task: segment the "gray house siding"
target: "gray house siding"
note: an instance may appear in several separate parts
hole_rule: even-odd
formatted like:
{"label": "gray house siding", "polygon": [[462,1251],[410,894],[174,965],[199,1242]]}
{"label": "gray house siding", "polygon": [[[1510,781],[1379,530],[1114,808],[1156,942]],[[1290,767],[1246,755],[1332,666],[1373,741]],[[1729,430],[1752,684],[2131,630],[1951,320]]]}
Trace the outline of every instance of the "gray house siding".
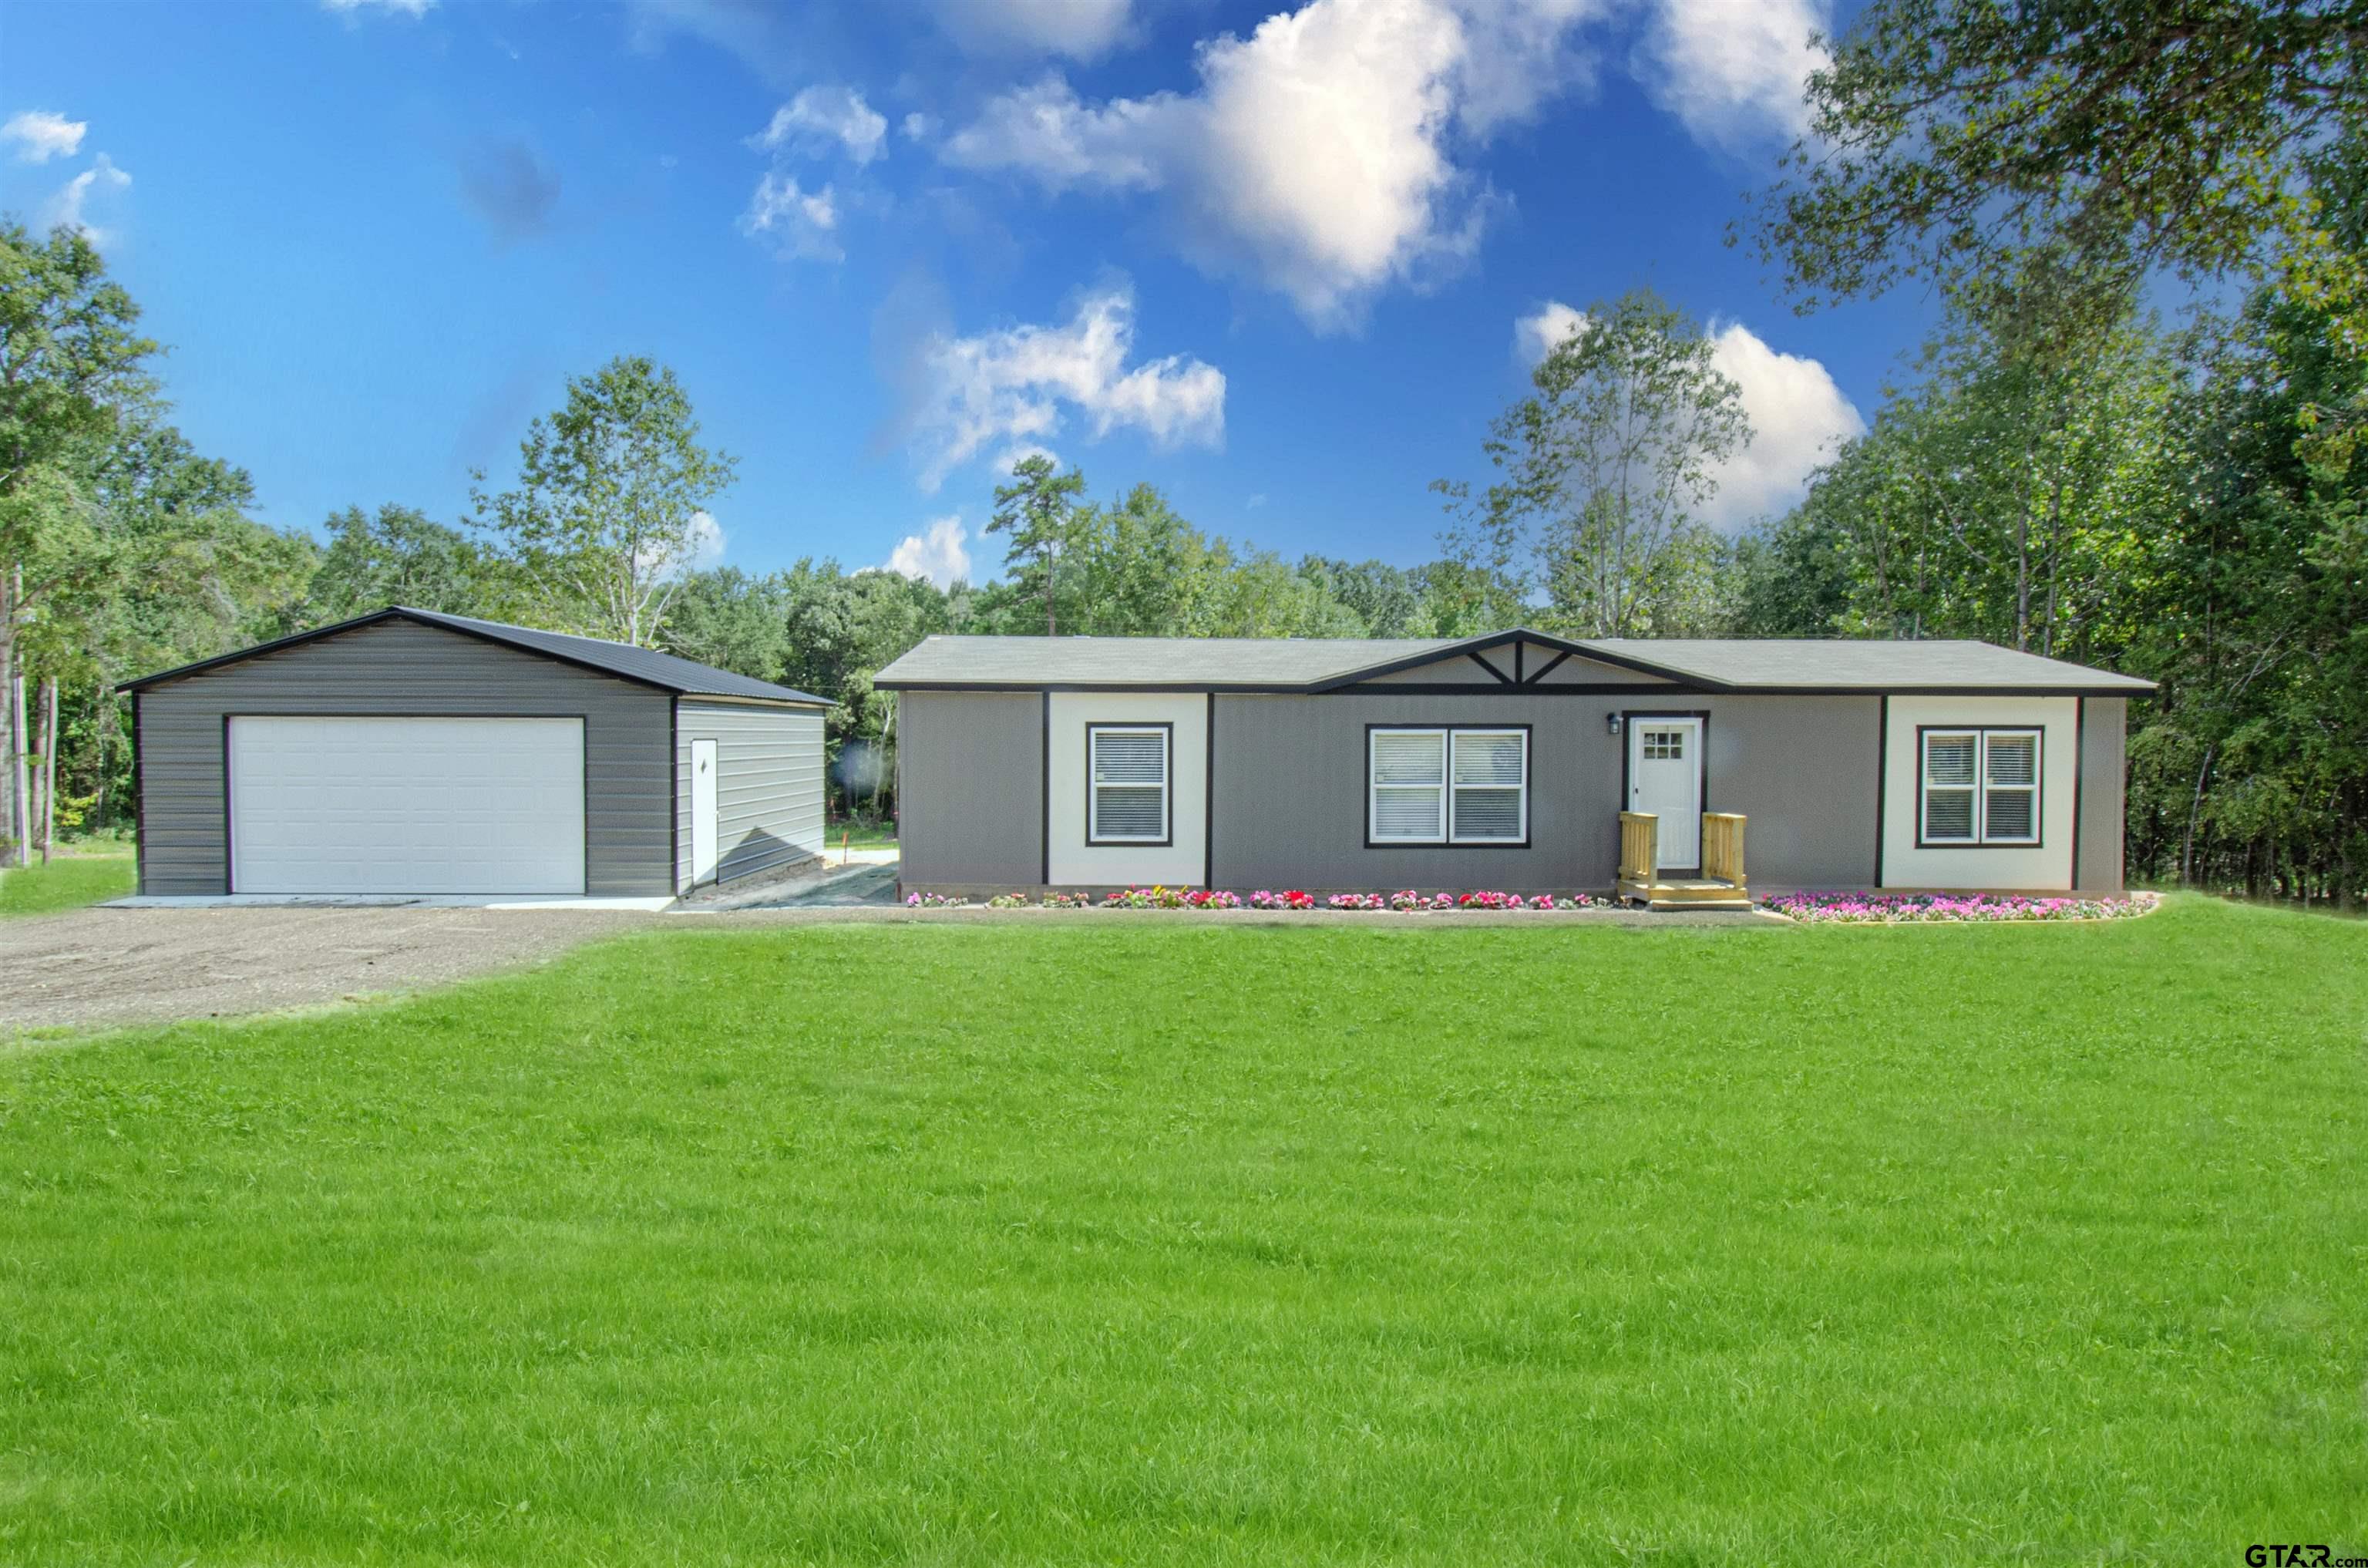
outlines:
{"label": "gray house siding", "polygon": [[1034,886],[1042,883],[1043,847],[1043,699],[1039,693],[965,693],[907,691],[898,699],[899,839],[902,881],[917,887]]}
{"label": "gray house siding", "polygon": [[142,892],[163,895],[219,895],[228,891],[224,760],[225,719],[234,714],[520,716],[584,718],[586,760],[586,892],[593,896],[652,896],[673,892],[669,815],[673,779],[667,736],[671,694],[455,632],[393,619],[143,688],[139,702]]}
{"label": "gray house siding", "polygon": [[2083,699],[2079,769],[2078,863],[2075,870],[2075,889],[2084,892],[2121,892],[2125,882],[2124,849],[2127,699],[2090,698]]}
{"label": "gray house siding", "polygon": [[[1874,884],[1877,803],[1881,790],[1881,699],[1873,697],[1747,696],[1673,699],[1667,707],[1709,711],[1706,809],[1746,815],[1746,872],[1752,884],[1775,888],[1864,888]],[[1650,705],[1623,697],[1618,700],[1632,708]]]}
{"label": "gray house siding", "polygon": [[[1748,874],[1761,885],[1868,885],[1873,875],[1880,701],[1873,698],[1654,696],[1647,687],[1634,698],[1333,695],[1263,697],[1217,698],[1214,880],[1218,886],[1459,889],[1485,886],[1524,892],[1603,890],[1614,881],[1625,738],[1608,733],[1607,711],[1708,712],[1708,809],[1749,815]],[[1366,847],[1365,730],[1374,723],[1524,723],[1531,726],[1531,846]]]}
{"label": "gray house siding", "polygon": [[688,890],[691,876],[691,742],[711,738],[717,742],[718,882],[727,882],[796,863],[821,853],[825,830],[825,764],[823,715],[820,711],[681,698],[675,717],[676,744],[675,795],[677,888]]}

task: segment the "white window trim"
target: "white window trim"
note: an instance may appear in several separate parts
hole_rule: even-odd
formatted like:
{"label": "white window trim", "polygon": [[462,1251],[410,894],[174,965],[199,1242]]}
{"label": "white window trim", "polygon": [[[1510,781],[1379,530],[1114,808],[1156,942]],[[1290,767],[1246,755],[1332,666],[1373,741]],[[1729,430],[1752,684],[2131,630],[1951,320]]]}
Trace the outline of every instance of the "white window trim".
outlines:
{"label": "white window trim", "polygon": [[[1450,844],[1516,846],[1529,841],[1529,731],[1520,727],[1452,727],[1449,732],[1447,766],[1449,840]],[[1464,736],[1517,736],[1520,743],[1520,775],[1518,786],[1520,831],[1511,838],[1479,835],[1456,835],[1452,829],[1456,819],[1454,797],[1463,790],[1502,790],[1506,785],[1458,783],[1455,778],[1454,750]]]}
{"label": "white window trim", "polygon": [[[2042,846],[2045,741],[2044,725],[1939,725],[1924,727],[1919,735],[1917,757],[1918,846],[1925,848],[1999,847],[2033,847]],[[2032,743],[2032,783],[1995,785],[1989,775],[1990,741],[1991,737],[2030,737]],[[1934,739],[1971,738],[1975,750],[1974,780],[1966,785],[1930,783],[1930,750]],[[2032,801],[2030,835],[2010,836],[1990,834],[1987,820],[1987,800],[1994,790],[2028,793]],[[1934,790],[1971,794],[1969,837],[1935,837],[1930,830],[1929,807]]]}
{"label": "white window trim", "polygon": [[[1378,725],[1369,728],[1367,767],[1368,817],[1366,836],[1369,847],[1430,845],[1520,847],[1530,843],[1530,730],[1520,726],[1477,724],[1460,726]],[[1454,797],[1463,790],[1500,790],[1508,785],[1456,783],[1453,752],[1459,736],[1516,735],[1520,739],[1521,773],[1518,788],[1520,833],[1513,838],[1454,835]],[[1379,813],[1380,790],[1375,750],[1380,735],[1435,735],[1440,740],[1441,775],[1439,786],[1390,786],[1398,789],[1436,789],[1439,801],[1435,830],[1420,835],[1385,835],[1380,831]]]}
{"label": "white window trim", "polygon": [[[1368,729],[1367,786],[1368,790],[1368,843],[1376,846],[1434,845],[1445,843],[1449,816],[1449,787],[1452,777],[1452,742],[1448,727],[1398,726],[1382,725]],[[1440,744],[1440,774],[1438,785],[1398,785],[1390,788],[1436,790],[1438,800],[1435,831],[1420,835],[1384,835],[1380,831],[1379,810],[1381,785],[1378,780],[1377,750],[1380,736],[1419,734],[1438,737]]]}
{"label": "white window trim", "polygon": [[[1087,846],[1165,846],[1173,842],[1173,733],[1169,725],[1091,722],[1086,726]],[[1106,835],[1100,831],[1099,806],[1103,786],[1097,777],[1096,747],[1102,735],[1147,735],[1156,736],[1160,740],[1159,831],[1155,835]],[[1149,786],[1129,785],[1122,788],[1140,789]]]}

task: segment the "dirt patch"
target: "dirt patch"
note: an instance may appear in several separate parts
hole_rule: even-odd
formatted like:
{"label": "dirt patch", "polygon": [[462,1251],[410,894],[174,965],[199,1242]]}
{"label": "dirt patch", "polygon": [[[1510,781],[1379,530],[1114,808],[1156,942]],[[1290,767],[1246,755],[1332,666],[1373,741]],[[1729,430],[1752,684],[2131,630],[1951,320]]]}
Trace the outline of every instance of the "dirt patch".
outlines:
{"label": "dirt patch", "polygon": [[628,911],[345,907],[85,910],[8,921],[0,930],[0,1030],[102,1028],[252,1014],[427,987],[549,960],[586,941],[644,926],[662,916]]}

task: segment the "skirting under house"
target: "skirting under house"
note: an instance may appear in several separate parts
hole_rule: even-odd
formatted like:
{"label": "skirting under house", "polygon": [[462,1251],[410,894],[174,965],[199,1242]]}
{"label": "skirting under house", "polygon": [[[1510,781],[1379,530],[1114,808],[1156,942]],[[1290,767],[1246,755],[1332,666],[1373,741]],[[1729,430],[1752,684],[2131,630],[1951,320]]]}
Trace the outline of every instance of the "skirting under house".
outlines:
{"label": "skirting under house", "polygon": [[1152,884],[1349,892],[1489,888],[1525,892],[1614,890],[1653,904],[1740,903],[1750,887],[2115,892],[2122,889],[2125,710],[2151,683],[1975,642],[1575,640],[1517,631],[1468,639],[1367,640],[930,638],[880,674],[876,686],[899,693],[900,845],[906,889],[973,894]]}

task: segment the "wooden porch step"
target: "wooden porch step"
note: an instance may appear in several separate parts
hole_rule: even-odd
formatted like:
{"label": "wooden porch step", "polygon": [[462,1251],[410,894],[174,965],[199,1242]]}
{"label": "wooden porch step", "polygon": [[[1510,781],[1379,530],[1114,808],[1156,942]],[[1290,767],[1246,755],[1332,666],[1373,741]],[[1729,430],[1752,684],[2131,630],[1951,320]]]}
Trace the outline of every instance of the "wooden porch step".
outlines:
{"label": "wooden porch step", "polygon": [[1748,910],[1754,906],[1747,890],[1723,879],[1704,878],[1697,879],[1656,879],[1650,881],[1622,878],[1615,891],[1620,901],[1644,903],[1651,909],[1714,909]]}

